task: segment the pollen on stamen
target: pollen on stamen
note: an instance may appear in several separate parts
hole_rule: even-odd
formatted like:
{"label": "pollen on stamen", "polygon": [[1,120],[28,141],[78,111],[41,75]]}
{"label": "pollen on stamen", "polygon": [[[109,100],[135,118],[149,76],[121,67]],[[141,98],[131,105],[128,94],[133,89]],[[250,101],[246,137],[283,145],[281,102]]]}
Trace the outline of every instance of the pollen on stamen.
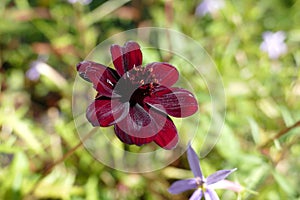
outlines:
{"label": "pollen on stamen", "polygon": [[202,191],[205,192],[206,192],[206,184],[204,182],[201,187]]}

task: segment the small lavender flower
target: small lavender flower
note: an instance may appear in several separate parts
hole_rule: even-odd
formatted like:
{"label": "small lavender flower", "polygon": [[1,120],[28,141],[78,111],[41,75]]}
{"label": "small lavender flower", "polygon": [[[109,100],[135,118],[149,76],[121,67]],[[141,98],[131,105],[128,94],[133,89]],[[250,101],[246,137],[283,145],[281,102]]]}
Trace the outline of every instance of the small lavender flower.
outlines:
{"label": "small lavender flower", "polygon": [[91,0],[69,0],[67,1],[71,4],[74,4],[78,2],[79,3],[83,5],[87,5],[91,3],[93,1]]}
{"label": "small lavender flower", "polygon": [[213,190],[218,189],[227,189],[232,190],[236,192],[240,192],[244,188],[238,184],[224,179],[225,178],[237,169],[225,170],[220,170],[211,175],[206,178],[203,176],[199,162],[199,160],[195,152],[189,144],[189,146],[187,151],[188,161],[195,178],[193,178],[177,181],[170,186],[169,192],[173,194],[177,194],[191,189],[197,189],[190,198],[190,200],[200,200],[203,196],[207,200],[219,200],[217,193]]}
{"label": "small lavender flower", "polygon": [[46,63],[44,58],[39,58],[39,59],[32,62],[31,61],[30,67],[27,71],[26,74],[26,76],[29,80],[36,81],[40,78],[41,74],[42,75],[46,77],[59,87],[65,87],[65,86],[67,83],[64,77],[52,67]]}
{"label": "small lavender flower", "polygon": [[196,11],[196,15],[198,15],[203,16],[207,14],[214,14],[216,13],[225,6],[225,4],[224,0],[204,0],[197,6]]}
{"label": "small lavender flower", "polygon": [[28,69],[26,73],[26,77],[30,80],[34,81],[38,80],[40,76],[40,71],[39,73],[38,66],[40,61],[35,61],[30,64],[30,68]]}
{"label": "small lavender flower", "polygon": [[283,31],[279,31],[274,33],[269,31],[265,32],[264,31],[262,38],[263,36],[263,41],[260,46],[260,49],[265,52],[268,53],[270,59],[276,59],[281,55],[285,54],[287,51],[287,46],[284,41],[286,37],[284,32]]}

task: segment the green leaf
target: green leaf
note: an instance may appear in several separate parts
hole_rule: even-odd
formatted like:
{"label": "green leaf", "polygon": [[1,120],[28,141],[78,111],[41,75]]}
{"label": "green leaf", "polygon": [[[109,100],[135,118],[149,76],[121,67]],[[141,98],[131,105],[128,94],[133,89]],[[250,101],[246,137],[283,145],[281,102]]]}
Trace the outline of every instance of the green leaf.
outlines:
{"label": "green leaf", "polygon": [[289,110],[286,106],[280,106],[279,108],[281,112],[282,116],[286,126],[290,126],[294,124],[295,122],[295,121],[292,116]]}
{"label": "green leaf", "polygon": [[248,121],[250,125],[252,137],[255,143],[255,144],[259,144],[260,142],[260,136],[259,127],[257,123],[253,118],[249,117],[248,120]]}
{"label": "green leaf", "polygon": [[38,197],[39,198],[46,198],[46,199],[50,198],[69,199],[72,193],[74,181],[75,181],[75,174],[69,171],[63,170],[63,168],[59,168],[58,165],[51,173],[40,181],[38,186],[37,187],[34,192],[34,195]]}
{"label": "green leaf", "polygon": [[191,171],[191,170],[180,169],[173,167],[169,166],[171,167],[167,167],[161,171],[163,172],[162,173],[165,177],[175,179],[185,179],[193,177],[193,175]]}
{"label": "green leaf", "polygon": [[126,3],[130,1],[131,0],[110,0],[101,5],[97,8],[83,17],[82,22],[88,26],[89,26],[99,21],[105,16],[109,14],[115,10],[122,6]]}
{"label": "green leaf", "polygon": [[17,153],[16,153],[14,157],[13,162],[9,170],[9,176],[6,177],[4,185],[2,187],[7,189],[5,194],[5,198],[3,199],[8,199],[21,200],[22,198],[21,194],[24,182],[25,176],[29,171],[29,163],[28,159],[25,154],[21,151]]}
{"label": "green leaf", "polygon": [[252,189],[256,190],[254,189],[256,188],[262,183],[263,183],[267,176],[271,173],[270,168],[271,167],[267,164],[261,164],[261,165],[254,167],[252,171],[248,174],[248,178],[245,179],[244,182],[247,183],[246,187]]}
{"label": "green leaf", "polygon": [[89,200],[97,200],[99,199],[98,186],[98,178],[95,176],[90,176],[87,183],[85,188],[86,192],[86,199]]}
{"label": "green leaf", "polygon": [[273,170],[272,172],[273,176],[280,187],[289,197],[293,197],[296,193],[296,190],[293,186],[289,181],[286,176],[285,176],[281,174],[277,171]]}
{"label": "green leaf", "polygon": [[33,150],[37,153],[40,154],[44,153],[44,151],[42,147],[42,145],[39,141],[35,136],[29,124],[15,117],[10,117],[8,120],[8,124],[12,124],[14,131],[21,139],[25,141],[29,148]]}
{"label": "green leaf", "polygon": [[226,124],[225,124],[221,134],[219,140],[217,144],[217,148],[221,155],[222,155],[227,159],[235,162],[237,157],[239,157],[239,155],[241,152],[240,146],[239,142],[237,138],[234,134],[232,129]]}

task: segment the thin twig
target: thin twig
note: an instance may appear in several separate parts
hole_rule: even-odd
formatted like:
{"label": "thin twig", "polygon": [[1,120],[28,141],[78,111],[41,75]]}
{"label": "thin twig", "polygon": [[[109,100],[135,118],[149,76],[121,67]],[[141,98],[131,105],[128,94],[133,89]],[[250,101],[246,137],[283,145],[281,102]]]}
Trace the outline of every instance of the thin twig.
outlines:
{"label": "thin twig", "polygon": [[261,149],[263,149],[271,145],[274,140],[278,139],[287,133],[291,130],[299,126],[300,126],[300,120],[298,121],[294,124],[291,126],[287,127],[279,132],[273,137],[263,144],[260,148]]}
{"label": "thin twig", "polygon": [[82,138],[78,144],[71,149],[61,158],[54,162],[48,167],[43,170],[40,177],[39,178],[32,187],[30,191],[29,193],[28,191],[28,198],[29,196],[31,200],[31,197],[38,186],[39,182],[54,169],[55,166],[62,162],[66,159],[80,147],[81,147],[84,142],[93,134],[94,134],[97,129],[95,128],[93,128],[87,135]]}
{"label": "thin twig", "polygon": [[94,128],[89,132],[89,133],[82,138],[78,144],[71,149],[59,159],[51,164],[51,165],[46,168],[42,173],[42,177],[43,177],[50,173],[56,165],[62,162],[75,152],[78,148],[82,146],[83,142],[84,142],[98,129]]}

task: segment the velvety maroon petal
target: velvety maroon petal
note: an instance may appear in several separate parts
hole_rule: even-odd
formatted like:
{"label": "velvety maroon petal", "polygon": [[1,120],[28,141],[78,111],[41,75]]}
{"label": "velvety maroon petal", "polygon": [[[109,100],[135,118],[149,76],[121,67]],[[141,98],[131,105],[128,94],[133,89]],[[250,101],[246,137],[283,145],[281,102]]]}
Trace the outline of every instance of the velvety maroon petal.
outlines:
{"label": "velvety maroon petal", "polygon": [[131,41],[129,41],[122,47],[118,45],[112,45],[110,49],[114,65],[119,75],[121,76],[126,72],[130,70],[135,66],[140,66],[142,63],[142,52],[141,52],[139,44],[135,42]]}
{"label": "velvety maroon petal", "polygon": [[168,150],[175,148],[178,142],[178,137],[177,130],[174,124],[170,118],[168,116],[168,118],[164,126],[159,132],[156,136],[154,140],[156,144],[157,144],[161,147]]}
{"label": "velvety maroon petal", "polygon": [[154,88],[152,95],[145,98],[144,102],[153,107],[163,112],[175,117],[186,117],[191,115],[195,113],[198,109],[198,105],[197,101],[191,92],[188,91],[184,89],[178,88],[167,88],[163,86],[159,86]]}
{"label": "velvety maroon petal", "polygon": [[160,113],[155,110],[149,110],[149,108],[143,108],[141,105],[137,104],[129,108],[129,114],[121,121],[117,123],[118,127],[123,131],[129,135],[134,137],[143,138],[147,138],[155,136],[163,127],[167,120],[166,116]]}
{"label": "velvety maroon petal", "polygon": [[123,103],[121,102],[117,99],[112,99],[102,96],[101,96],[88,106],[86,113],[86,116],[89,122],[94,126],[100,126],[105,127],[110,126],[122,120],[128,115],[129,109],[129,103]]}
{"label": "velvety maroon petal", "polygon": [[154,138],[154,136],[146,138],[143,138],[135,137],[126,133],[119,127],[117,126],[119,125],[115,125],[114,129],[117,136],[121,141],[127,144],[134,144],[138,146],[152,142]]}
{"label": "velvety maroon petal", "polygon": [[175,84],[177,81],[179,77],[179,74],[176,68],[173,66],[167,63],[159,62],[156,62],[146,65],[146,70],[150,70],[156,80],[158,84],[168,87],[169,87]]}
{"label": "velvety maroon petal", "polygon": [[138,66],[142,65],[142,52],[141,52],[139,44],[135,42],[131,41],[128,41],[124,46],[124,51],[126,59],[125,61],[127,61],[124,63],[128,65],[128,70],[132,69],[134,66]]}
{"label": "velvety maroon petal", "polygon": [[[93,83],[93,87],[102,95],[104,96],[111,97],[115,86],[119,79],[119,76],[116,71],[103,65],[90,61],[82,61],[84,62],[80,62],[77,66],[77,70],[82,78],[88,81]],[[115,94],[115,96],[119,96],[117,95]]]}
{"label": "velvety maroon petal", "polygon": [[112,58],[112,60],[117,71],[120,76],[122,76],[125,72],[124,60],[123,56],[124,52],[123,54],[123,48],[121,46],[117,45],[112,45],[110,49]]}

